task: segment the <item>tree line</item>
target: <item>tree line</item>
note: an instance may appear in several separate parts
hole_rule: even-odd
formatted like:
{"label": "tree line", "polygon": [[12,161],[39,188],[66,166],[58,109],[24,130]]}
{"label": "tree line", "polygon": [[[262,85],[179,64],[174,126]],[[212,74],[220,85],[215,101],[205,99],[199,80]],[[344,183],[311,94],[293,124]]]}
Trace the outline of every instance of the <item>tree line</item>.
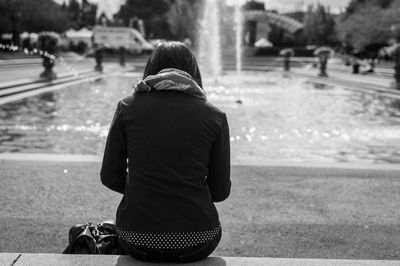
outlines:
{"label": "tree line", "polygon": [[62,5],[58,4],[52,0],[42,0],[38,1],[26,0],[0,0],[0,34],[7,33],[13,33],[13,39],[14,43],[18,43],[19,33],[26,32],[36,32],[49,31],[61,33],[71,28],[79,29],[85,26],[93,26],[96,22],[97,5],[89,3],[87,0],[83,0],[81,4],[76,0],[69,0],[68,5],[64,2]]}
{"label": "tree line", "polygon": [[304,18],[304,35],[308,44],[339,46],[339,45],[345,48],[349,52],[354,51],[363,52],[376,52],[381,46],[386,46],[391,39],[398,39],[400,42],[400,1],[396,0],[351,0],[346,10],[338,15],[332,15],[329,10],[321,5],[314,6],[310,6],[307,11]]}
{"label": "tree line", "polygon": [[[304,29],[301,35],[292,36],[272,25],[268,38],[276,45],[303,45],[310,44],[317,45],[344,46],[348,48],[361,50],[376,46],[381,46],[387,43],[390,38],[400,37],[400,0],[351,0],[346,9],[338,15],[331,13],[329,9],[319,4],[315,6],[309,6],[307,11],[289,15],[304,23]],[[69,0],[61,5],[56,3],[52,0],[42,0],[38,1],[26,0],[0,0],[0,33],[36,32],[47,31],[63,32],[71,28],[92,27],[98,22],[96,18],[97,5],[89,3],[88,0]],[[113,17],[108,19],[110,25],[127,26],[132,26],[132,19],[141,19],[144,23],[146,36],[152,38],[175,39],[180,40],[187,38],[194,40],[199,27],[198,19],[201,14],[204,0],[127,0]],[[228,24],[232,22],[230,10],[222,7],[221,16],[221,24]],[[244,4],[246,9],[263,9],[263,2],[251,0]],[[228,32],[229,25],[222,25],[222,35]],[[224,1],[218,1],[219,5],[224,6]]]}

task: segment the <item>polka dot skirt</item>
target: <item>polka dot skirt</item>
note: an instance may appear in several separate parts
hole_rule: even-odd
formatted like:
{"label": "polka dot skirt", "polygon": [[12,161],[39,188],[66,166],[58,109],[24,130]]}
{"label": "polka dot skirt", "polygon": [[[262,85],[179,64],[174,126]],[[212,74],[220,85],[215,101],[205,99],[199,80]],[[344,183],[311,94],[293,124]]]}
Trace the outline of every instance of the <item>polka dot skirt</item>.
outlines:
{"label": "polka dot skirt", "polygon": [[144,246],[148,248],[159,249],[182,249],[195,246],[209,241],[217,235],[221,229],[220,224],[217,228],[208,231],[188,232],[140,232],[128,231],[117,229],[119,237],[126,241],[132,245],[137,245]]}

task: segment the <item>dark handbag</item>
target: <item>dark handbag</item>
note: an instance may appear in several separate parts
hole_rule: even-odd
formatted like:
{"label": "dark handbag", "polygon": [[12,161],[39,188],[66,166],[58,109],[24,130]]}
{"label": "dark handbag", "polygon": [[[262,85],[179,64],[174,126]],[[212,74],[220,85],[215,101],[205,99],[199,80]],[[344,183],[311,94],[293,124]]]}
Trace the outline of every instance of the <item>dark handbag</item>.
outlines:
{"label": "dark handbag", "polygon": [[91,223],[83,224],[79,224],[74,226],[70,228],[69,233],[69,244],[62,253],[65,254],[117,254],[119,246],[118,241],[118,237],[116,227],[114,223],[110,222],[105,222],[94,225]]}

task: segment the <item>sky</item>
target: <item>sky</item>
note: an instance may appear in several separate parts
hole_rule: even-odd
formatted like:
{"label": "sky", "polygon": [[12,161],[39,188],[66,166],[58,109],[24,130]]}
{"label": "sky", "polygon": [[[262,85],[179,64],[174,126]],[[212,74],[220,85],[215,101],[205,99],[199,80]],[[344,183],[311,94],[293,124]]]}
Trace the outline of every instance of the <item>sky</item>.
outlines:
{"label": "sky", "polygon": [[[267,9],[275,9],[282,13],[287,12],[291,12],[297,10],[304,10],[309,4],[318,3],[318,2],[325,6],[330,7],[332,13],[337,13],[344,9],[348,4],[351,0],[263,0]],[[99,8],[99,14],[103,11],[111,18],[113,14],[119,10],[120,5],[125,3],[125,0],[88,0],[92,3],[97,3]],[[241,3],[245,2],[245,0],[225,0],[229,3]],[[65,0],[53,0],[61,4]]]}

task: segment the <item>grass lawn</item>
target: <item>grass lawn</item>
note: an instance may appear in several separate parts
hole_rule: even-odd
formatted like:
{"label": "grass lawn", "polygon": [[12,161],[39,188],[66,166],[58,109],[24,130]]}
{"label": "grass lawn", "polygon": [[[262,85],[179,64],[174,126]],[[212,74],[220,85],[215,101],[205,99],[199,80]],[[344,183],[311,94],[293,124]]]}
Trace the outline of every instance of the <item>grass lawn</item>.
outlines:
{"label": "grass lawn", "polygon": [[[357,259],[400,259],[400,171],[316,169],[285,167],[265,167],[233,166],[232,171],[232,191],[229,199],[217,205],[223,227],[223,238],[214,256],[236,256],[318,258]],[[114,217],[116,208],[121,196],[103,187],[98,178],[100,163],[77,163],[10,161],[0,161],[0,252],[25,252],[60,253],[67,244],[69,227],[75,223],[98,222]]]}

